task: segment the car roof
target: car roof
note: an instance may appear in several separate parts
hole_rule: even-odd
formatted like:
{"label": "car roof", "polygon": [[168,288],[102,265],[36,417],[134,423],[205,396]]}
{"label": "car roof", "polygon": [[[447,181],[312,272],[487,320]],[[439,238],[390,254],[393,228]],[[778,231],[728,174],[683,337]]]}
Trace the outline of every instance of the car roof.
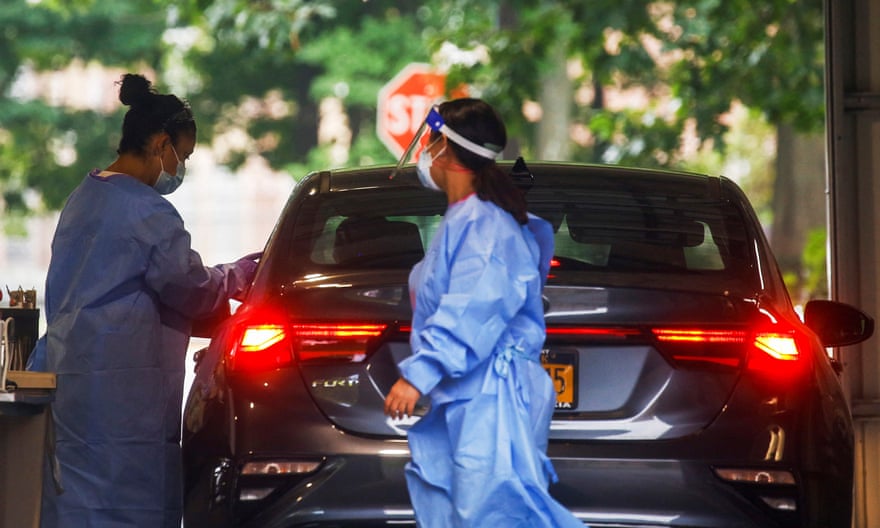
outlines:
{"label": "car roof", "polygon": [[[675,187],[679,185],[690,186],[706,185],[706,193],[717,192],[727,179],[722,177],[675,170],[642,168],[570,162],[537,161],[527,163],[528,170],[534,175],[533,185],[546,186],[574,179],[595,181],[645,181]],[[309,174],[309,180],[317,179],[322,180],[321,191],[332,191],[418,184],[414,165],[406,165],[391,179],[394,165],[379,165],[375,166],[336,169]],[[504,160],[498,162],[499,167],[507,173],[514,169],[515,160]]]}

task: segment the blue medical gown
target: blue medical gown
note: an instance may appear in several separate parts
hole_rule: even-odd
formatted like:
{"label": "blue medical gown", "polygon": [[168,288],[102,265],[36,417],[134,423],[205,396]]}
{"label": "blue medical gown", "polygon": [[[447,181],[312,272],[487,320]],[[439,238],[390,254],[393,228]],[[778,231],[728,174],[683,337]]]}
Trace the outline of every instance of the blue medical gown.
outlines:
{"label": "blue medical gown", "polygon": [[33,352],[29,369],[55,372],[58,378],[53,408],[56,444],[63,494],[57,495],[48,467],[44,479],[42,527],[179,527],[182,507],[182,480],[180,443],[180,422],[186,351],[192,319],[209,315],[245,290],[254,272],[231,263],[210,268],[203,265],[175,208],[152,188],[126,175],[113,175],[105,179],[92,172],[71,194],[60,216],[53,242],[45,295],[47,330]]}
{"label": "blue medical gown", "polygon": [[413,308],[411,343],[414,354],[400,363],[402,376],[431,399],[431,410],[410,430],[408,438],[412,459],[405,472],[419,527],[580,527],[584,525],[549,495],[547,486],[557,478],[546,452],[550,422],[555,404],[555,391],[552,382],[538,360],[546,334],[541,293],[553,248],[552,227],[534,216],[525,227],[496,205],[473,196],[451,205],[423,260],[411,271],[410,286]]}

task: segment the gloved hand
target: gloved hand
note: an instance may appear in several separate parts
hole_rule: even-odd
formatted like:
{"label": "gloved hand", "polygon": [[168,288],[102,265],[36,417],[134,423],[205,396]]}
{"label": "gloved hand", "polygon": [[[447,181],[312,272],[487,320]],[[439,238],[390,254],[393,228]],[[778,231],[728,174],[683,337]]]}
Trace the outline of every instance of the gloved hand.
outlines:
{"label": "gloved hand", "polygon": [[236,269],[241,274],[240,276],[248,283],[252,282],[254,278],[258,265],[258,263],[254,260],[246,258],[241,258],[235,262]]}
{"label": "gloved hand", "polygon": [[262,256],[262,252],[255,252],[246,255],[237,260],[235,264],[239,268],[246,278],[248,283],[253,281],[258,264]]}
{"label": "gloved hand", "polygon": [[242,300],[254,279],[258,265],[258,261],[262,256],[262,252],[256,252],[245,256],[232,263],[232,273],[235,278],[234,283],[236,286],[230,294],[230,297],[237,300]]}
{"label": "gloved hand", "polygon": [[241,257],[240,261],[241,260],[247,259],[248,260],[259,262],[262,257],[263,253],[264,252],[260,251],[258,252],[254,252]]}

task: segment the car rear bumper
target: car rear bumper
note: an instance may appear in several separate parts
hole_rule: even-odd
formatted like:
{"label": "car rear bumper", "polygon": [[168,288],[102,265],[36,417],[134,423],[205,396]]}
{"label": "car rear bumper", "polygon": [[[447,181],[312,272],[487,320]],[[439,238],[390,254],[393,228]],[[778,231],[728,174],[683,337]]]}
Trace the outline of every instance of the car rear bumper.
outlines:
{"label": "car rear bumper", "polygon": [[[551,487],[551,493],[589,526],[677,527],[734,528],[780,526],[779,521],[796,523],[795,514],[774,512],[769,508],[754,504],[751,499],[715,476],[709,463],[700,461],[601,458],[591,459],[553,458],[560,481]],[[797,487],[790,487],[787,491],[792,497],[797,495]]]}
{"label": "car rear bumper", "polygon": [[249,527],[260,528],[306,526],[358,526],[415,525],[413,511],[406,488],[404,467],[410,456],[405,449],[401,452],[375,456],[348,456],[329,459],[316,472],[297,484],[266,499],[264,507],[243,525]]}
{"label": "car rear bumper", "polygon": [[[754,503],[749,497],[716,477],[705,461],[555,458],[554,464],[561,481],[551,487],[551,493],[589,527],[674,527],[731,528],[797,526],[794,514],[783,515]],[[281,487],[261,501],[238,501],[248,487],[260,487],[258,482],[240,480],[231,499],[235,513],[241,516],[239,526],[269,528],[309,526],[414,526],[414,516],[406,488],[404,468],[410,456],[404,449],[398,452],[374,455],[351,455],[328,458],[316,472],[291,485]],[[797,490],[793,488],[788,491],[796,496]]]}

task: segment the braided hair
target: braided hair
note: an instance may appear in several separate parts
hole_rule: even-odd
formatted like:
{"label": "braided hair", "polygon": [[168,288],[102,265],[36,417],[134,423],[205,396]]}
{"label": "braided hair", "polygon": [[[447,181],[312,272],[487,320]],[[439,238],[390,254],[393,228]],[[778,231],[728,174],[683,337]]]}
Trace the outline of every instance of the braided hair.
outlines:
{"label": "braided hair", "polygon": [[[460,98],[441,103],[437,109],[447,126],[462,136],[493,151],[501,152],[506,145],[507,139],[505,125],[495,110],[483,100],[472,98]],[[475,174],[474,186],[478,197],[485,201],[491,201],[512,215],[521,224],[527,224],[527,204],[523,193],[515,187],[510,177],[499,168],[494,160],[476,154],[450,140],[447,144],[454,152],[460,162]],[[432,139],[441,134],[435,130],[432,134]]]}
{"label": "braided hair", "polygon": [[118,154],[131,153],[145,155],[150,138],[156,133],[165,132],[169,135],[173,144],[177,144],[178,138],[183,135],[195,137],[196,131],[196,124],[189,104],[172,94],[158,94],[144,75],[127,73],[116,83],[120,85],[119,98],[122,103],[130,107],[124,118],[122,128],[122,136],[117,150]]}

